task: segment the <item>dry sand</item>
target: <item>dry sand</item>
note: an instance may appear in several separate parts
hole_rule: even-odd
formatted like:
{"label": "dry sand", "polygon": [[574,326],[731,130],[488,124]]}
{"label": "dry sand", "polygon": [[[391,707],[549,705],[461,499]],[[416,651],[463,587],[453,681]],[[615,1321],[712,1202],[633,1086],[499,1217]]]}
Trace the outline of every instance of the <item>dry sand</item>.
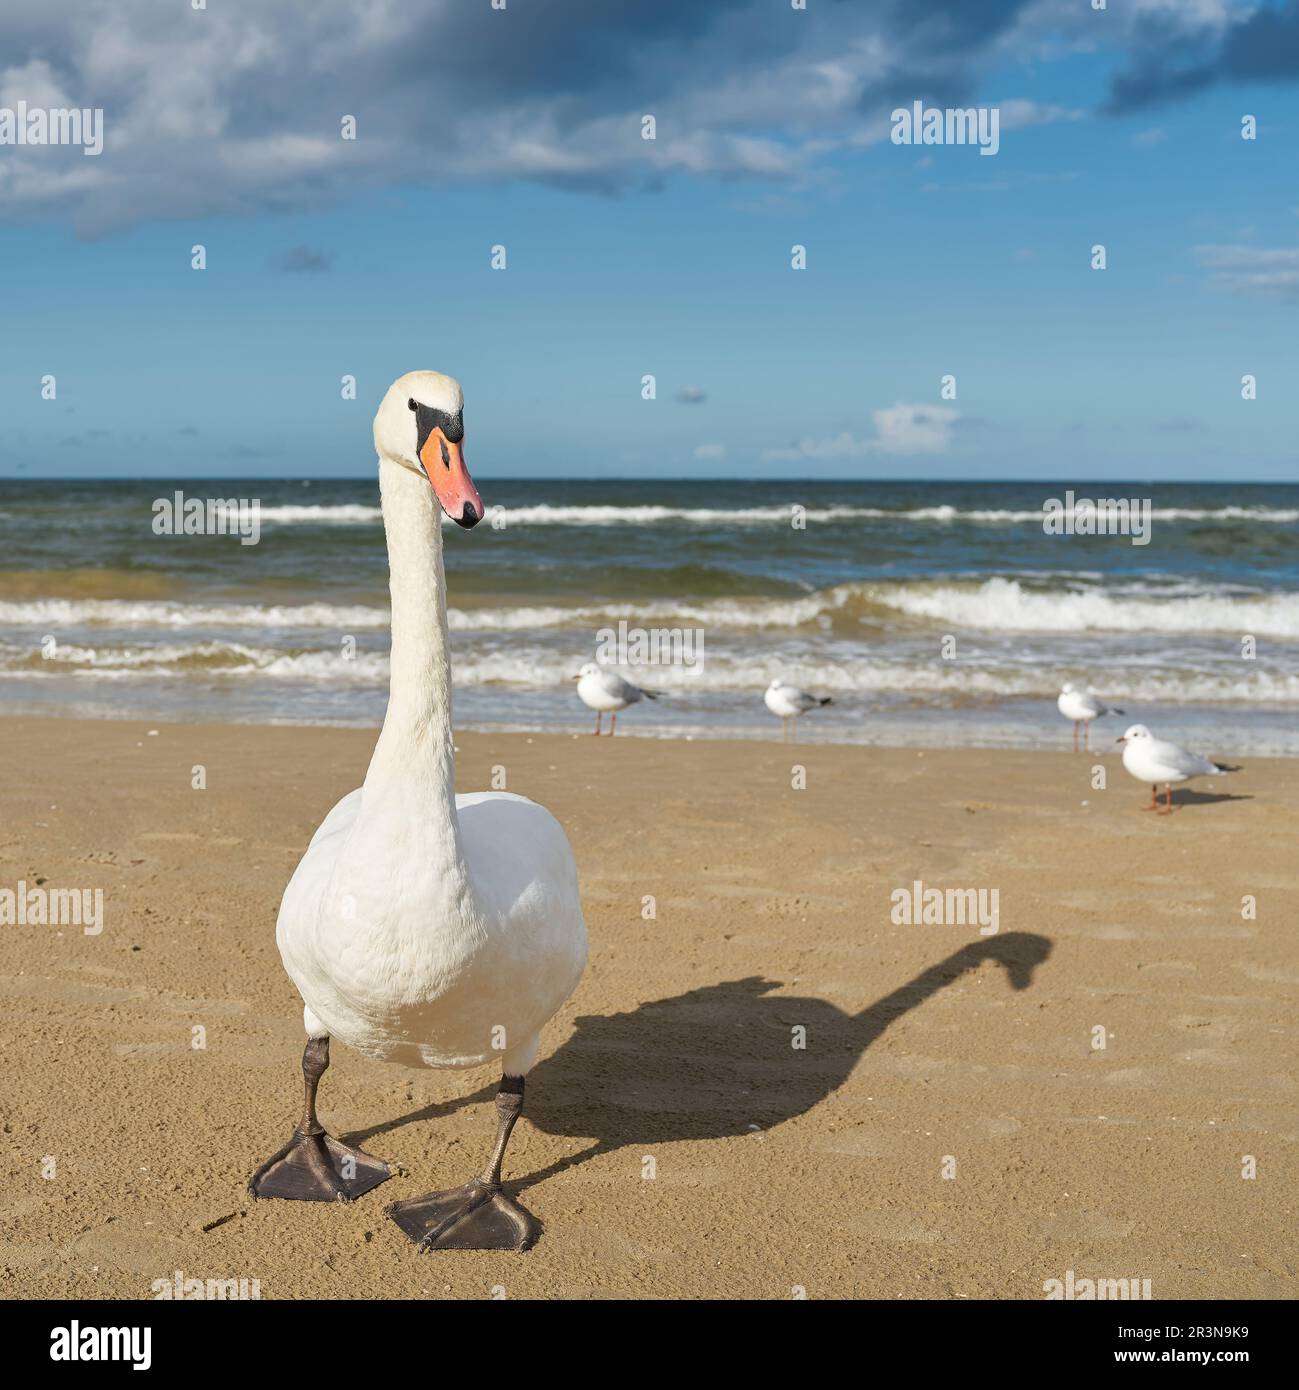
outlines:
{"label": "dry sand", "polygon": [[[278,898],[316,823],[361,778],[374,737],[370,731],[0,720],[0,886],[104,888],[106,925],[98,937],[47,926],[4,926],[0,1260],[8,1296],[149,1296],[156,1278],[256,1278],[262,1297],[553,1297],[884,1297],[1042,1298],[1043,1281],[1063,1275],[1150,1278],[1154,1297],[1293,1297],[1297,1290],[1295,1000],[1299,985],[1295,763],[1249,759],[1243,772],[1179,792],[1171,818],[1140,813],[1148,794],[1107,751],[1108,791],[1091,788],[1092,756],[462,734],[461,787],[486,787],[493,764],[565,823],[577,854],[593,950],[583,985],[548,1030],[505,1170],[545,1229],[530,1253],[417,1253],[381,1211],[387,1201],[457,1184],[479,1168],[491,1137],[493,1074],[420,1072],[362,1059],[338,1045],[321,1089],[321,1118],[333,1131],[402,1166],[400,1175],[352,1206],[250,1201],[246,1176],[288,1137],[300,1103],[300,1007],[273,945]],[[913,882],[999,890],[1000,929],[892,924],[890,894]],[[206,766],[207,791],[190,788],[193,765]],[[806,766],[806,790],[790,786],[793,765]]]}

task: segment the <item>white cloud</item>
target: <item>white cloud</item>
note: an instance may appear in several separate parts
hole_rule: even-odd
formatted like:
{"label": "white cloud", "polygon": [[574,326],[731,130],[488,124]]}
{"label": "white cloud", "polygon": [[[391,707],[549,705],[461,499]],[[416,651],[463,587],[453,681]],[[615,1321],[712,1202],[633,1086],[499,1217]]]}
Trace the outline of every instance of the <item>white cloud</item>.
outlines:
{"label": "white cloud", "polygon": [[1078,109],[1016,98],[993,103],[999,112],[999,126],[1002,131],[1022,129],[1064,121],[1074,121],[1083,119],[1086,113]]}
{"label": "white cloud", "polygon": [[1201,266],[1212,271],[1211,282],[1215,287],[1230,293],[1259,296],[1287,301],[1299,298],[1299,247],[1267,248],[1239,245],[1208,244],[1195,247],[1193,253]]}
{"label": "white cloud", "polygon": [[[197,12],[181,0],[39,4],[0,5],[0,89],[8,102],[103,107],[105,147],[92,172],[72,169],[80,151],[16,148],[3,151],[4,217],[70,217],[82,234],[95,235],[144,220],[306,208],[385,186],[429,187],[517,179],[602,192],[655,183],[666,175],[739,178],[796,186],[822,177],[826,155],[884,135],[899,84],[923,83],[932,100],[961,100],[1001,56],[997,47],[1011,20],[1031,14],[1045,0],[1009,0],[993,24],[954,5],[934,30],[916,25],[903,4],[822,6],[773,24],[769,0],[657,0],[651,5],[599,5],[590,0],[554,0],[492,13],[484,0],[262,0],[255,6],[214,3]],[[1073,116],[1059,108],[1014,100],[1003,107],[1003,124],[1034,124]],[[357,119],[357,140],[340,138],[340,118]],[[656,140],[641,139],[641,118],[656,115]]]}
{"label": "white cloud", "polygon": [[953,429],[961,416],[953,407],[899,402],[890,407],[879,409],[871,414],[876,433],[871,438],[859,438],[846,431],[835,436],[821,439],[808,438],[791,447],[768,450],[762,456],[767,461],[844,461],[876,455],[895,456],[943,454],[950,446]]}
{"label": "white cloud", "polygon": [[693,458],[697,461],[714,461],[723,459],[726,454],[726,447],[719,443],[707,443],[696,446],[693,452]]}
{"label": "white cloud", "polygon": [[934,454],[946,452],[950,444],[952,428],[959,418],[959,412],[951,407],[920,404],[906,404],[898,402],[894,406],[873,412],[873,420],[878,434],[877,445],[880,452],[894,454]]}

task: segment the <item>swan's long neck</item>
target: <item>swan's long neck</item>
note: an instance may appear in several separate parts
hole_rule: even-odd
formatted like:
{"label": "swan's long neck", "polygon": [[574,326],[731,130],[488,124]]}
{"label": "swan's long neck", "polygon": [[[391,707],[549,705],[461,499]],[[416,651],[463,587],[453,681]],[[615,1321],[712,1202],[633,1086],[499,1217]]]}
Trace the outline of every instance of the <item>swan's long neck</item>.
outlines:
{"label": "swan's long neck", "polygon": [[392,460],[380,459],[380,491],[390,565],[391,621],[391,671],[388,709],[364,784],[362,806],[364,815],[389,813],[408,824],[402,838],[413,834],[444,871],[463,868],[455,810],[455,766],[451,716],[451,682],[440,513],[432,488],[424,478]]}

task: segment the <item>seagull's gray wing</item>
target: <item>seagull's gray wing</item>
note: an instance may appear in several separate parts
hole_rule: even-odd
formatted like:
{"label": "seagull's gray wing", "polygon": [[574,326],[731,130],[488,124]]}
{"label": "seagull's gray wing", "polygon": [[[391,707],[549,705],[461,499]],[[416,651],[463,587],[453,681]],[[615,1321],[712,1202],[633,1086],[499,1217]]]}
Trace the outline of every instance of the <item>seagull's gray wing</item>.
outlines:
{"label": "seagull's gray wing", "polygon": [[1173,744],[1161,741],[1155,751],[1160,763],[1186,777],[1208,774],[1216,771],[1215,765],[1203,756]]}

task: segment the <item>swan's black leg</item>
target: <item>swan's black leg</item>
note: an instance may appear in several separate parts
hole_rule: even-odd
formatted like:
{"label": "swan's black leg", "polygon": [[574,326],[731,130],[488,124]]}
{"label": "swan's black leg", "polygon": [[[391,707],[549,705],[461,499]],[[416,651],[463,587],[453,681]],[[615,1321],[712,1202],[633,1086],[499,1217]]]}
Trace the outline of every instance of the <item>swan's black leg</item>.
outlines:
{"label": "swan's black leg", "polygon": [[492,1154],[484,1173],[462,1186],[389,1205],[387,1213],[422,1251],[433,1249],[526,1249],[537,1236],[536,1220],[501,1189],[501,1167],[508,1141],[523,1106],[524,1078],[504,1076],[496,1098],[497,1132]]}
{"label": "swan's black leg", "polygon": [[319,1201],[354,1200],[392,1176],[386,1162],[340,1143],[319,1125],[316,1113],[316,1094],[320,1078],[329,1065],[329,1038],[309,1040],[303,1054],[305,1096],[303,1117],[288,1144],[258,1168],[247,1185],[253,1197]]}

